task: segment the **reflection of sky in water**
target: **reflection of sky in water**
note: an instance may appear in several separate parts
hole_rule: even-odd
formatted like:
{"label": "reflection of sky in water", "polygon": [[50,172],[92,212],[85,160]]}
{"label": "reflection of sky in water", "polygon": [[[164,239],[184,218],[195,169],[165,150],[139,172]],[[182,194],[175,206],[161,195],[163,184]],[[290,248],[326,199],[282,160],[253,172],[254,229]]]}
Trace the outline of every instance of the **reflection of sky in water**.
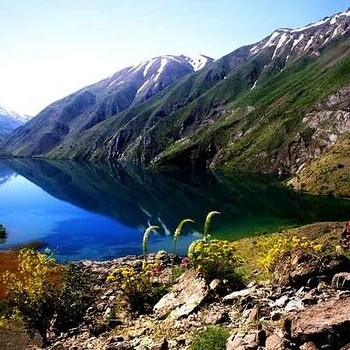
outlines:
{"label": "reflection of sky in water", "polygon": [[[1,245],[1,248],[36,240],[41,240],[52,249],[57,251],[60,259],[64,261],[88,258],[93,259],[106,259],[129,254],[142,254],[141,243],[144,228],[135,229],[124,225],[113,219],[81,209],[73,205],[55,198],[21,176],[16,176],[0,186],[0,222],[7,228],[8,236],[6,243]],[[172,250],[172,236],[152,233],[149,240],[149,251],[156,251],[161,249]],[[196,239],[199,235],[185,235],[179,240],[178,251],[184,253],[192,240]]]}

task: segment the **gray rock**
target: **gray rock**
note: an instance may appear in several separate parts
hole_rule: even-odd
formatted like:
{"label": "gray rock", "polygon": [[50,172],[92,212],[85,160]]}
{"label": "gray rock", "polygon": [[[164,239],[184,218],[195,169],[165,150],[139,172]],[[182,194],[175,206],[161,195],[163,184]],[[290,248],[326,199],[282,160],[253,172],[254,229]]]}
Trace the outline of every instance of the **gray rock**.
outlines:
{"label": "gray rock", "polygon": [[203,277],[199,276],[195,270],[189,270],[180,277],[179,280],[170,293],[166,294],[154,307],[154,312],[158,318],[163,318],[169,315],[173,318],[177,319],[182,317],[187,316],[193,312],[202,304],[209,294],[209,286]]}
{"label": "gray rock", "polygon": [[285,311],[288,312],[304,310],[305,308],[302,301],[299,299],[295,299],[290,301],[289,301],[285,308]]}
{"label": "gray rock", "polygon": [[223,302],[231,303],[232,302],[239,300],[243,298],[251,295],[255,293],[256,292],[256,288],[254,285],[253,287],[233,292],[227,295],[223,298]]}
{"label": "gray rock", "polygon": [[280,307],[281,308],[285,306],[288,302],[289,301],[289,297],[286,295],[284,295],[282,296],[275,301],[276,306]]}
{"label": "gray rock", "polygon": [[350,290],[350,273],[348,272],[340,272],[342,273],[338,273],[333,276],[331,284],[332,286],[333,287],[340,290]]}

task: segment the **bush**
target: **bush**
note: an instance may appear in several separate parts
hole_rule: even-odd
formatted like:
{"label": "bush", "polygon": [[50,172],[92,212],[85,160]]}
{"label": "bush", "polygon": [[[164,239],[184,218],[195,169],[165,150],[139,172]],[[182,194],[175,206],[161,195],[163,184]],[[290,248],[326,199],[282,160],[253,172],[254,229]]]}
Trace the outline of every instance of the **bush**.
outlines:
{"label": "bush", "polygon": [[111,272],[107,281],[114,282],[121,293],[121,295],[124,300],[130,307],[132,311],[145,313],[151,310],[153,306],[167,291],[167,288],[158,280],[162,270],[162,265],[158,262],[151,264],[144,262],[141,270],[131,266],[126,266],[120,267]]}
{"label": "bush", "polygon": [[236,250],[232,242],[221,240],[199,240],[192,243],[189,249],[188,255],[191,265],[201,271],[206,279],[210,281],[213,279],[217,278],[231,282],[237,282],[238,278],[237,274],[235,272],[235,268],[239,266],[239,262],[236,255]]}
{"label": "bush", "polygon": [[54,325],[56,333],[59,334],[79,325],[82,320],[86,310],[92,303],[93,298],[91,294],[91,287],[92,283],[91,278],[88,274],[82,272],[76,264],[70,264],[65,268],[62,279],[62,288],[59,297],[59,302],[57,308],[57,317]]}
{"label": "bush", "polygon": [[294,249],[300,249],[304,251],[312,254],[319,255],[324,249],[323,245],[314,240],[309,239],[305,237],[299,237],[295,235],[290,236],[288,235],[271,235],[259,239],[257,245],[260,256],[258,260],[258,264],[264,269],[269,272],[273,272],[275,268],[276,264],[283,254]]}
{"label": "bush", "polygon": [[59,290],[58,285],[60,282],[60,275],[63,269],[56,264],[53,258],[45,254],[39,253],[30,249],[24,249],[19,252],[19,264],[18,266],[20,279],[17,274],[6,272],[4,275],[4,282],[7,288],[7,297],[9,304],[19,311],[27,328],[29,334],[33,335],[36,329],[41,336],[44,344],[47,344],[47,331],[56,309],[59,298]]}
{"label": "bush", "polygon": [[228,330],[218,327],[208,327],[208,329],[199,334],[194,338],[190,347],[191,350],[226,350],[226,343],[229,336]]}

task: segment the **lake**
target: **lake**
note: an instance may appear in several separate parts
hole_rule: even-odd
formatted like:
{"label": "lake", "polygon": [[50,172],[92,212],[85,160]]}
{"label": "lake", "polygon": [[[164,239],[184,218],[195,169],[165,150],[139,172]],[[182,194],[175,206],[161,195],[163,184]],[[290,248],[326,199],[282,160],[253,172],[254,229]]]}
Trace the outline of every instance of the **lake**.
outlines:
{"label": "lake", "polygon": [[320,221],[349,220],[350,201],[346,200],[297,193],[266,177],[242,174],[228,176],[218,173],[195,173],[183,170],[170,175],[163,172],[144,171],[131,167],[123,167],[117,164],[93,163],[78,163],[66,160],[57,161],[17,159],[0,160],[0,224],[4,225],[8,232],[8,237],[0,242],[0,250],[32,241],[40,241],[47,247],[55,251],[59,260],[63,262],[80,259],[92,259],[103,260],[130,254],[140,254],[142,236],[146,227],[151,224],[161,227],[159,232],[150,234],[149,251],[165,250],[172,251],[172,235],[179,221],[184,218],[192,218],[197,224],[188,224],[179,240],[178,249],[181,254],[185,253],[189,244],[200,237],[204,220],[207,213],[212,210],[220,211],[222,215],[213,217],[211,231],[214,237],[233,239],[259,233],[270,232],[287,227]]}

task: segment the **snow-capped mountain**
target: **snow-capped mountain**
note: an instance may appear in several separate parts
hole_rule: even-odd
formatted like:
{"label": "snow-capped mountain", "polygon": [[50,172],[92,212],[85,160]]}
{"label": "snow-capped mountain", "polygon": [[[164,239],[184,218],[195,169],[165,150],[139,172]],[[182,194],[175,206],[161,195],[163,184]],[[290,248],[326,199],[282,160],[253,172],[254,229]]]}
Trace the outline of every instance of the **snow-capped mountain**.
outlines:
{"label": "snow-capped mountain", "polygon": [[123,69],[103,80],[80,90],[48,106],[26,125],[18,131],[21,137],[13,136],[20,144],[22,135],[27,141],[33,138],[35,144],[39,139],[41,144],[30,152],[36,153],[47,152],[65,139],[89,129],[103,121],[136,105],[147,100],[181,78],[203,68],[214,60],[204,55],[193,57],[181,55],[166,55],[143,61],[138,64]]}
{"label": "snow-capped mountain", "polygon": [[166,55],[162,56],[156,57],[141,62],[135,65],[122,70],[101,82],[99,87],[102,86],[108,90],[122,89],[128,86],[133,87],[134,97],[134,102],[142,102],[163,89],[176,80],[188,74],[199,70],[205,67],[205,65],[213,61],[213,59],[203,55],[191,57],[183,55],[176,56],[174,55]]}
{"label": "snow-capped mountain", "polygon": [[[52,104],[1,143],[0,152],[16,156],[48,155],[54,157],[85,159],[102,159],[130,161],[146,165],[168,163],[209,165],[211,161],[214,166],[246,157],[244,161],[253,163],[256,167],[261,165],[267,169],[282,169],[279,162],[287,158],[283,152],[289,149],[289,145],[282,144],[301,123],[292,119],[300,117],[302,108],[312,101],[319,101],[327,89],[343,84],[339,77],[344,77],[348,64],[342,65],[349,55],[350,19],[350,9],[297,29],[280,28],[259,42],[241,47],[215,61],[202,55],[196,57],[168,55],[153,58],[128,67],[97,83],[86,87]],[[245,116],[254,111],[254,104],[258,105],[259,91],[263,96],[261,103],[269,103],[245,123]],[[276,147],[275,130],[268,129],[269,123],[279,118],[280,125],[276,121],[276,128],[281,134]],[[259,153],[259,159],[265,157],[264,162],[255,160],[254,151],[262,147],[276,153]],[[317,73],[319,81],[327,82],[315,92],[314,80]],[[230,110],[238,98],[249,105]],[[286,116],[284,109],[276,110],[282,104],[294,100],[293,105],[286,105]],[[275,104],[271,103],[279,96],[284,96],[287,92],[291,94]],[[283,88],[295,81],[299,82],[287,90]],[[301,105],[296,113],[290,113],[291,108]],[[309,136],[310,130],[296,130]],[[309,99],[305,97],[311,90],[313,94]],[[282,81],[281,85],[274,83],[274,79]],[[273,89],[265,88],[268,84],[272,84]],[[281,146],[281,157],[276,155]],[[304,99],[298,105],[301,95]],[[270,118],[264,116],[271,112]],[[236,140],[246,140],[240,143]],[[286,73],[280,74],[283,69]]]}
{"label": "snow-capped mountain", "polygon": [[0,105],[0,139],[1,139],[9,134],[14,130],[25,123],[26,122],[30,119],[30,117],[22,116],[17,113],[13,111],[8,110]]}
{"label": "snow-capped mountain", "polygon": [[345,34],[349,30],[350,22],[350,9],[348,10],[323,19],[317,22],[295,29],[283,28],[278,29],[269,36],[256,44],[250,49],[250,54],[256,54],[269,47],[274,47],[272,58],[278,57],[282,54],[286,54],[286,60],[290,59],[294,56],[299,55],[302,53],[308,53],[312,52],[316,55],[320,55],[317,51],[319,48]]}

